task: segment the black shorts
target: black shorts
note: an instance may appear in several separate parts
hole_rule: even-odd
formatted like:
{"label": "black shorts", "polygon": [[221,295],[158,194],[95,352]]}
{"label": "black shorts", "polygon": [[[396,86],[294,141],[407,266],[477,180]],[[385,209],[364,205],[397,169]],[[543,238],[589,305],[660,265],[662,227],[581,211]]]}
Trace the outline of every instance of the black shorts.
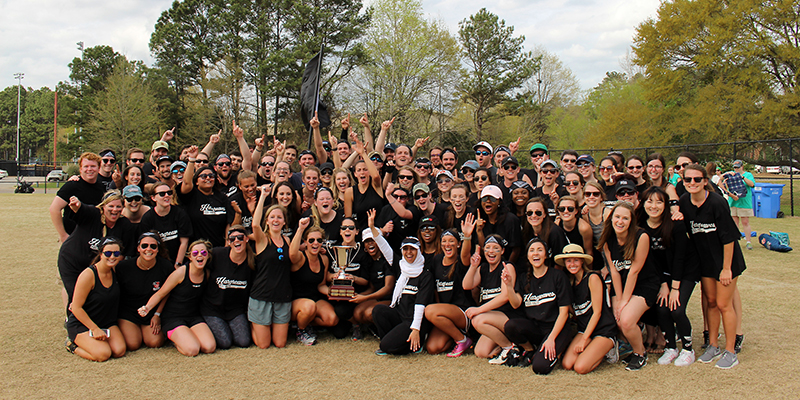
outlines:
{"label": "black shorts", "polygon": [[182,317],[166,318],[162,320],[162,331],[167,332],[171,331],[180,326],[186,326],[190,328],[196,325],[202,323],[206,323],[202,316],[194,316],[192,317]]}
{"label": "black shorts", "polygon": [[133,310],[133,311],[126,309],[120,308],[118,312],[118,320],[125,320],[133,323],[139,325],[149,325],[152,315],[150,315],[143,317],[140,316],[137,311]]}
{"label": "black shorts", "polygon": [[[712,278],[719,281],[719,277],[722,271],[721,269],[714,266],[704,265],[701,268],[701,277]],[[743,268],[732,268],[732,278],[735,278],[742,274],[744,270]]]}
{"label": "black shorts", "polygon": [[641,297],[646,301],[647,306],[651,308],[655,306],[659,290],[659,286],[640,285],[636,285],[633,291],[633,295]]}

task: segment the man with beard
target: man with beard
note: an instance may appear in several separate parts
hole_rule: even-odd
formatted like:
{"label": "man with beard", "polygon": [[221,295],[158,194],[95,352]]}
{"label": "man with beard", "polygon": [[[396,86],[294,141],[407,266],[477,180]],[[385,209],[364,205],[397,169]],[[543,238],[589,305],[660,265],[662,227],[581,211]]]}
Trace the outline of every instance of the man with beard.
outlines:
{"label": "man with beard", "polygon": [[151,148],[151,152],[150,157],[148,162],[144,164],[143,169],[143,175],[151,179],[157,179],[155,173],[157,160],[164,156],[168,155],[168,146],[167,141],[159,140],[154,142]]}
{"label": "man with beard", "polygon": [[275,165],[275,157],[271,155],[267,154],[262,157],[259,164],[258,169],[257,185],[260,186],[271,183],[271,176],[273,168]]}
{"label": "man with beard", "polygon": [[214,167],[217,177],[217,190],[229,197],[236,193],[238,189],[236,183],[235,179],[232,179],[231,160],[229,156],[225,154],[221,154],[216,159]]}
{"label": "man with beard", "polygon": [[458,161],[458,156],[457,151],[453,148],[445,148],[442,152],[441,158],[442,168],[450,172],[453,176],[457,178],[457,182],[463,181],[464,177],[462,173],[456,168]]}
{"label": "man with beard", "polygon": [[433,147],[433,148],[429,150],[429,158],[431,162],[434,169],[442,169],[443,165],[442,159],[443,149],[442,147],[437,145]]}
{"label": "man with beard", "polygon": [[159,158],[156,163],[156,169],[157,176],[159,181],[166,183],[170,185],[170,187],[174,187],[174,182],[172,179],[172,170],[171,168],[174,161],[171,157],[167,155]]}
{"label": "man with beard", "polygon": [[116,159],[115,152],[110,149],[104,149],[99,152],[101,158],[101,162],[98,174],[97,180],[103,184],[106,191],[117,188],[113,178],[114,173],[120,174],[119,173],[116,163]]}

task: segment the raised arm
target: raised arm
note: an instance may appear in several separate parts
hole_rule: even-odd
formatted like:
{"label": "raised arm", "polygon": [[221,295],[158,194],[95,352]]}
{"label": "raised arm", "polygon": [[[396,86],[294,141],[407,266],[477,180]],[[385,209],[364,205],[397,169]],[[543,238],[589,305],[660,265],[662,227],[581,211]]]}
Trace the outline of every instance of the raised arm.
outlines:
{"label": "raised arm", "polygon": [[269,194],[269,188],[265,185],[260,186],[261,191],[253,217],[251,225],[256,243],[256,254],[260,254],[266,247],[267,243],[267,239],[264,231],[262,225],[264,210],[264,203],[266,198]]}
{"label": "raised arm", "polygon": [[305,257],[300,249],[303,239],[302,239],[304,231],[309,225],[310,221],[310,217],[304,217],[299,220],[297,230],[290,244],[289,253],[290,260],[294,264],[299,264],[305,262]]}
{"label": "raised arm", "polygon": [[389,183],[385,192],[385,197],[392,208],[396,212],[400,218],[407,219],[413,218],[413,213],[397,201],[393,194],[395,188],[393,183]]}
{"label": "raised arm", "polygon": [[233,122],[233,134],[236,138],[239,146],[239,150],[242,155],[243,161],[242,159],[241,168],[243,170],[251,170],[253,164],[252,162],[252,158],[249,147],[244,137],[244,132],[242,128],[236,124],[235,119]]}
{"label": "raised arm", "polygon": [[502,282],[501,287],[501,292],[506,295],[511,306],[516,309],[522,304],[522,296],[515,291],[516,277],[516,270],[513,265],[503,262],[503,271],[501,275]]}
{"label": "raised arm", "polygon": [[375,149],[381,153],[385,158],[385,154],[383,154],[383,149],[387,140],[388,134],[393,123],[396,117],[394,117],[390,120],[384,121],[381,125],[381,130],[377,139],[375,142]]}
{"label": "raised arm", "polygon": [[187,151],[188,155],[188,160],[187,165],[184,176],[183,182],[181,183],[180,192],[186,194],[190,192],[193,188],[193,179],[195,171],[196,165],[196,158],[198,154],[198,150],[197,146],[192,145]]}
{"label": "raised arm", "polygon": [[475,219],[474,214],[468,213],[462,221],[461,224],[462,241],[461,250],[461,260],[462,264],[466,265],[470,265],[470,255],[472,234],[474,230],[475,224]]}
{"label": "raised arm", "polygon": [[327,153],[324,148],[323,141],[321,136],[320,127],[320,123],[318,117],[317,111],[315,111],[315,116],[311,119],[310,124],[312,128],[312,132],[314,144],[318,162],[320,165],[327,161]]}
{"label": "raised arm", "polygon": [[217,134],[212,134],[209,139],[209,141],[204,147],[201,151],[206,154],[209,155],[209,159],[213,153],[212,153],[215,146],[219,141],[222,130],[220,129]]}

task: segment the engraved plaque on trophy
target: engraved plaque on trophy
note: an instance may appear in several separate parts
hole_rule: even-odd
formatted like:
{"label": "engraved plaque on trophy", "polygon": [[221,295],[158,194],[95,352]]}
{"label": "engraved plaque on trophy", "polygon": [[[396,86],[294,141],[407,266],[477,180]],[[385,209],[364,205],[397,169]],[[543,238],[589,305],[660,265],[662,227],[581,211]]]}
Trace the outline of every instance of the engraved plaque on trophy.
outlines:
{"label": "engraved plaque on trophy", "polygon": [[352,258],[357,248],[353,246],[331,246],[330,249],[335,259],[338,269],[338,275],[333,279],[328,299],[331,300],[349,300],[353,298],[355,294],[354,284],[354,280],[352,276],[346,274],[346,269],[349,265]]}

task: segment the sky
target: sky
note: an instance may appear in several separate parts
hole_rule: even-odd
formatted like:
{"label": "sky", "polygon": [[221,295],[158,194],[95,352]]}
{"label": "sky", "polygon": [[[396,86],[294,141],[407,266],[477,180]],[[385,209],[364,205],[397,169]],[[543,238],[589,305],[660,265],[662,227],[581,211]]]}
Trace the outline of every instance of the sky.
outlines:
{"label": "sky", "polygon": [[[25,73],[22,83],[25,87],[39,88],[45,86],[52,88],[60,81],[67,81],[69,77],[69,61],[81,55],[76,43],[83,40],[85,47],[109,45],[130,59],[142,60],[150,66],[153,62],[148,45],[155,23],[160,14],[171,6],[172,0],[119,0],[108,2],[93,0],[0,0],[0,88],[16,85],[15,72]],[[526,51],[541,46],[554,54],[575,73],[583,89],[589,90],[600,82],[608,71],[620,71],[622,61],[630,49],[636,26],[647,19],[656,15],[660,0],[623,1],[619,0],[497,0],[491,2],[474,0],[423,0],[423,9],[429,18],[442,20],[455,35],[458,29],[458,23],[484,7],[515,27],[515,35],[524,35]]]}

